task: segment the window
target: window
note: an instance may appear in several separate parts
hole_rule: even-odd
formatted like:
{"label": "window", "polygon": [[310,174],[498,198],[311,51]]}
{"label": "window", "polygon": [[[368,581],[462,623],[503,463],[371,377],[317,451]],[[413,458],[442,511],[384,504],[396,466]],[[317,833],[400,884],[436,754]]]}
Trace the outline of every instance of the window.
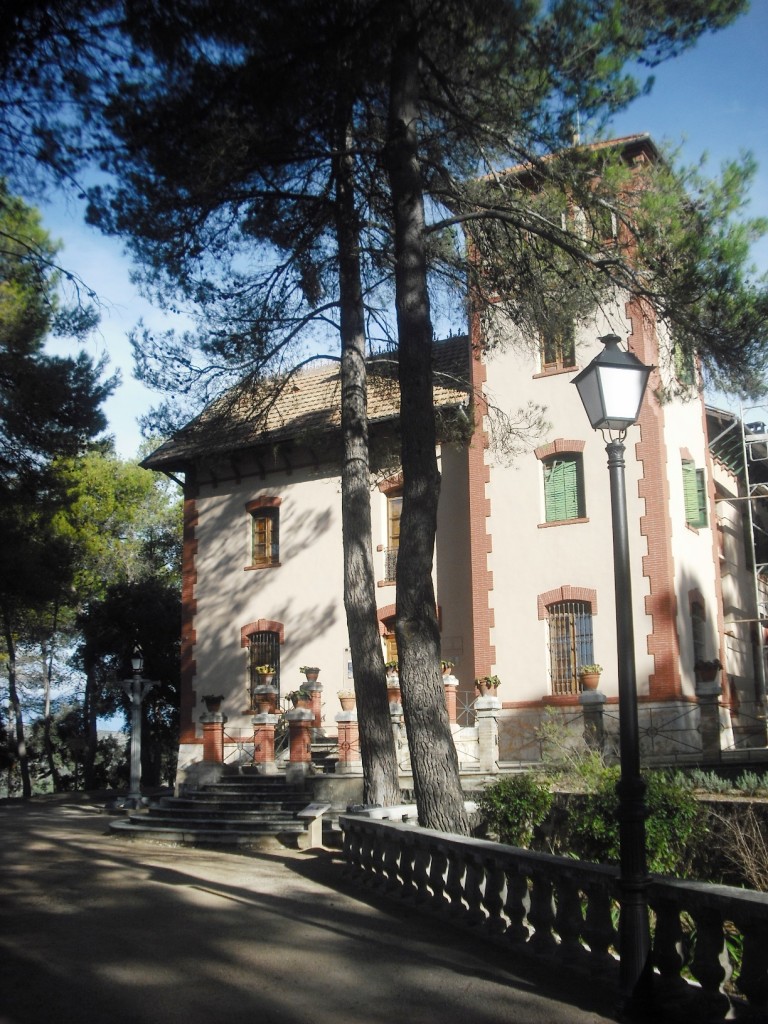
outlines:
{"label": "window", "polygon": [[594,663],[592,619],[591,604],[579,601],[563,601],[547,605],[547,620],[548,624],[550,672],[552,691],[554,695],[578,694],[579,690],[578,676],[581,666]]}
{"label": "window", "polygon": [[692,640],[694,664],[706,659],[706,620],[705,609],[703,603],[699,601],[692,601],[690,605],[690,612],[692,631]]}
{"label": "window", "polygon": [[402,508],[402,495],[398,493],[390,493],[387,497],[387,545],[385,549],[385,581],[392,581],[396,580],[396,570],[400,533],[400,524]]}
{"label": "window", "polygon": [[696,528],[706,527],[708,523],[707,506],[706,475],[704,469],[697,469],[693,461],[683,459],[682,466],[685,510],[686,523],[690,526]]}
{"label": "window", "polygon": [[585,510],[582,455],[564,453],[543,461],[545,512],[545,522],[557,522],[585,518]]}
{"label": "window", "polygon": [[259,630],[248,635],[249,663],[249,677],[251,693],[255,687],[260,683],[257,668],[263,666],[272,666],[275,670],[273,684],[279,690],[280,666],[280,633],[269,630]]}
{"label": "window", "polygon": [[267,498],[249,502],[246,506],[246,510],[251,514],[251,567],[263,567],[279,565],[279,498]]}
{"label": "window", "polygon": [[566,328],[542,335],[541,348],[542,372],[550,372],[575,368],[576,364],[575,357],[575,337],[573,323]]}

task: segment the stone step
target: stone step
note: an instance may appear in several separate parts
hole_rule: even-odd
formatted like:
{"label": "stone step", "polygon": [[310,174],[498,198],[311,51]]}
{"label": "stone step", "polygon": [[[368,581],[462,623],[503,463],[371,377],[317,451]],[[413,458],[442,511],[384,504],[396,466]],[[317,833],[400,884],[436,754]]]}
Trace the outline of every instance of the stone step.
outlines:
{"label": "stone step", "polygon": [[308,797],[304,796],[300,799],[285,797],[273,799],[260,795],[254,797],[206,794],[196,796],[188,794],[182,797],[164,797],[152,805],[170,810],[194,807],[214,810],[221,809],[230,809],[234,811],[245,809],[281,809],[293,812],[303,809],[310,801]]}
{"label": "stone step", "polygon": [[255,821],[267,822],[272,821],[293,821],[296,816],[294,810],[284,810],[280,808],[268,809],[212,809],[203,807],[175,808],[151,807],[146,814],[146,820],[155,821],[160,819],[175,820],[187,820],[194,819],[215,822],[229,820],[239,820],[244,822]]}
{"label": "stone step", "polygon": [[168,828],[194,829],[198,830],[255,832],[259,833],[291,831],[304,831],[303,824],[291,816],[276,815],[269,817],[238,818],[224,817],[212,818],[206,815],[174,816],[150,814],[144,814],[129,815],[129,820],[133,825],[142,826],[149,830]]}
{"label": "stone step", "polygon": [[151,839],[158,841],[193,846],[197,845],[250,846],[282,834],[297,835],[304,831],[302,827],[294,827],[278,830],[253,831],[200,828],[183,824],[154,828],[148,828],[145,823],[136,823],[127,818],[111,822],[110,828],[113,832],[127,837]]}

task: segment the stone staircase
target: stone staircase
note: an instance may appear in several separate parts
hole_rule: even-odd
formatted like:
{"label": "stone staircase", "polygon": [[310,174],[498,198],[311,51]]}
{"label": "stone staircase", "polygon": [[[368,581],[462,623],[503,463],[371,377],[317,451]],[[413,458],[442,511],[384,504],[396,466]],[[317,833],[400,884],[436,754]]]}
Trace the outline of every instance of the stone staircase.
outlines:
{"label": "stone staircase", "polygon": [[246,846],[255,844],[265,836],[295,836],[305,831],[305,826],[296,815],[312,801],[311,792],[302,786],[289,786],[283,776],[270,776],[250,773],[224,775],[220,781],[202,786],[181,796],[163,796],[144,809],[129,812],[127,817],[110,822],[110,830],[118,834],[190,845]]}

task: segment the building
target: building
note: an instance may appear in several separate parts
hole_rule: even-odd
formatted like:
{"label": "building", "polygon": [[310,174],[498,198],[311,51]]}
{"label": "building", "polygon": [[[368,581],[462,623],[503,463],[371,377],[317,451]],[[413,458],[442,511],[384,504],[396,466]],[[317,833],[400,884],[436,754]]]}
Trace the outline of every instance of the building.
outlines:
{"label": "building", "polygon": [[[630,295],[616,295],[611,303],[564,335],[532,344],[498,327],[493,349],[481,355],[487,323],[474,316],[470,333],[435,345],[435,402],[445,428],[438,452],[442,481],[434,569],[444,657],[454,661],[463,703],[471,705],[474,677],[495,673],[501,680],[500,758],[506,760],[537,758],[536,728],[548,709],[581,714],[579,668],[593,662],[604,666],[600,684],[608,719],[617,715],[616,639],[610,503],[604,444],[588,423],[572,379],[601,349],[600,337],[616,333],[653,372],[639,421],[627,438],[626,479],[640,721],[647,754],[700,757],[703,745],[702,708],[728,744],[765,744],[761,644],[754,625],[738,624],[738,644],[726,628],[735,618],[757,620],[749,555],[726,540],[743,529],[743,512],[733,500],[727,528],[720,509],[745,486],[736,471],[710,450],[706,408],[693,387],[686,400],[662,398],[683,371],[673,365],[663,328],[648,309]],[[299,685],[301,664],[321,666],[327,728],[333,729],[337,690],[351,684],[343,602],[338,368],[334,365],[299,374],[278,395],[237,398],[224,409],[215,407],[150,456],[143,464],[184,478],[185,510],[180,768],[200,758],[202,694],[223,693],[230,750],[251,736],[256,666],[274,665],[282,694]],[[379,594],[379,623],[385,654],[394,658],[395,577],[401,499],[397,466],[381,470],[372,491],[373,535]],[[372,361],[369,408],[373,451],[384,467],[396,433],[397,396],[387,355]],[[512,454],[498,426],[531,401],[542,407],[547,426],[540,436],[523,436]],[[454,438],[467,410],[475,409],[476,428],[468,444]],[[702,679],[701,663],[719,661],[725,668],[714,686]],[[629,144],[641,153],[648,142],[640,136]]]}

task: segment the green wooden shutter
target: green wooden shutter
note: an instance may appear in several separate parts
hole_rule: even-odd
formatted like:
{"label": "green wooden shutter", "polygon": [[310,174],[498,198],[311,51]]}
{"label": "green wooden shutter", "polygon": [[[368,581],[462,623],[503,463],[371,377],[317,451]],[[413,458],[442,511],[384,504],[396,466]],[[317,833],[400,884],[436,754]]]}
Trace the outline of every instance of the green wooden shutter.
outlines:
{"label": "green wooden shutter", "polygon": [[548,523],[581,517],[582,512],[580,498],[579,461],[575,458],[570,459],[560,459],[544,464],[545,518]]}
{"label": "green wooden shutter", "polygon": [[705,473],[703,469],[697,469],[694,463],[689,460],[683,460],[682,464],[685,510],[686,522],[691,526],[697,528],[707,526],[707,502]]}

